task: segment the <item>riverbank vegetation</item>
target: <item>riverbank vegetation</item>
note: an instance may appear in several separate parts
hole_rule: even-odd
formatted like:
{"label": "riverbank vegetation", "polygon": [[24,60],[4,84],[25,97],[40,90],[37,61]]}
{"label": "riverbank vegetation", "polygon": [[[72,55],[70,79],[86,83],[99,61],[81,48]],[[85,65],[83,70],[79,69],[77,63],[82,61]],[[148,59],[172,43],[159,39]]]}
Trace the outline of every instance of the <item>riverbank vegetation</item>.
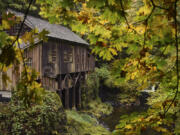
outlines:
{"label": "riverbank vegetation", "polygon": [[[113,99],[124,104],[128,104],[132,102],[136,102],[141,91],[152,85],[158,84],[158,90],[149,94],[148,103],[149,107],[146,111],[139,113],[133,113],[129,115],[119,116],[120,120],[113,133],[115,135],[140,135],[153,132],[154,134],[175,135],[180,135],[180,105],[179,82],[179,42],[180,4],[180,0],[84,0],[37,0],[33,2],[33,0],[17,0],[16,2],[6,1],[0,1],[1,12],[4,12],[0,26],[0,71],[5,72],[14,64],[18,65],[22,61],[21,52],[18,48],[18,41],[34,43],[34,39],[38,38],[42,40],[48,40],[44,37],[49,32],[43,31],[39,34],[34,30],[21,37],[10,36],[4,31],[17,23],[18,19],[16,21],[11,19],[12,14],[5,14],[5,7],[11,7],[25,10],[29,5],[33,4],[31,10],[50,22],[64,25],[68,27],[88,41],[91,45],[92,52],[96,57],[98,68],[88,78],[85,86],[82,86],[82,95],[84,112],[77,113],[76,111],[59,111],[60,105],[53,102],[59,103],[50,97],[43,99],[42,94],[48,96],[49,94],[36,83],[35,79],[31,79],[36,74],[32,71],[23,70],[22,79],[19,84],[18,91],[21,98],[15,99],[8,106],[9,109],[2,109],[8,114],[1,114],[0,118],[6,122],[1,122],[0,128],[5,135],[8,132],[23,134],[23,133],[36,134],[40,132],[43,134],[50,133],[54,134],[71,131],[78,134],[97,134],[110,134],[107,130],[97,123],[95,116],[98,118],[103,115],[108,115],[112,110],[112,106],[101,102]],[[64,119],[60,119],[57,115],[62,115],[66,113],[66,123],[74,127],[70,128],[59,125]],[[5,84],[9,82],[8,76],[4,73],[3,78]],[[101,101],[99,97],[99,93],[103,100]],[[116,96],[112,96],[113,91]],[[75,126],[80,127],[78,130]],[[49,127],[48,125],[54,125]],[[10,46],[16,44],[15,46]]]}
{"label": "riverbank vegetation", "polygon": [[0,112],[0,133],[3,135],[10,134],[17,135],[26,134],[30,135],[35,134],[50,134],[54,131],[58,131],[63,129],[65,121],[66,121],[64,111],[62,111],[62,105],[58,95],[52,92],[46,91],[44,95],[45,95],[43,99],[43,103],[38,105],[39,104],[33,104],[32,106],[28,108],[22,104],[22,100],[17,100],[17,99],[16,95],[13,95],[13,98],[10,103],[6,104],[6,111]]}
{"label": "riverbank vegetation", "polygon": [[[44,134],[61,135],[67,134],[74,135],[83,135],[87,134],[100,135],[104,134],[105,135],[110,135],[111,133],[104,126],[99,123],[98,118],[99,118],[105,115],[109,115],[113,110],[111,105],[107,103],[103,103],[99,97],[98,93],[99,89],[99,85],[95,85],[95,83],[90,83],[94,81],[99,84],[98,79],[96,81],[97,76],[95,76],[96,72],[89,74],[87,81],[82,87],[82,94],[83,92],[82,101],[82,107],[80,111],[74,110],[64,110],[60,97],[54,92],[43,90],[43,97],[40,98],[42,102],[31,102],[28,106],[24,101],[21,94],[23,90],[24,84],[20,81],[18,89],[14,92],[12,96],[13,97],[9,103],[0,104],[1,109],[0,112],[0,135],[12,134],[13,135],[23,135],[21,134],[34,135]],[[40,86],[32,87],[36,89]],[[30,80],[33,80],[32,75]],[[34,98],[30,98],[31,101]],[[37,78],[34,75],[33,77]],[[42,92],[41,95],[42,97]]]}
{"label": "riverbank vegetation", "polygon": [[98,121],[98,119],[100,116],[109,114],[109,112],[112,112],[112,107],[101,102],[102,101],[96,102],[95,100],[91,102],[88,109],[79,111],[73,110],[64,110],[60,99],[58,95],[53,92],[45,91],[45,95],[43,99],[43,103],[39,105],[35,104],[28,108],[22,104],[20,100],[17,101],[15,95],[9,104],[2,104],[0,105],[3,109],[1,107],[0,114],[0,135],[6,135],[10,134],[15,135],[23,135],[21,134],[34,135],[44,134],[61,135],[67,134],[76,135],[85,134],[102,135],[102,134],[106,135],[110,135],[110,131],[103,127]]}

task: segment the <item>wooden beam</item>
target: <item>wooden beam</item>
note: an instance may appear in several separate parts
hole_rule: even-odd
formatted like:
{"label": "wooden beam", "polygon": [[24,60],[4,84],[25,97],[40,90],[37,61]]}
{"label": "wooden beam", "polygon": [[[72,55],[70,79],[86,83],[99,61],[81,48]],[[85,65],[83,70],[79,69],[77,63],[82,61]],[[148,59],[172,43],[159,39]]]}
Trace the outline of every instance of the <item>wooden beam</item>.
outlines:
{"label": "wooden beam", "polygon": [[77,88],[76,91],[76,106],[79,110],[81,107],[81,95],[80,82],[78,82],[78,84],[76,88]]}
{"label": "wooden beam", "polygon": [[76,100],[76,89],[75,85],[72,89],[72,108],[75,108]]}
{"label": "wooden beam", "polygon": [[69,109],[69,88],[66,88],[65,91],[65,108],[68,109]]}
{"label": "wooden beam", "polygon": [[78,91],[79,97],[78,95],[79,100],[78,104],[78,108],[81,108],[81,87],[79,85]]}

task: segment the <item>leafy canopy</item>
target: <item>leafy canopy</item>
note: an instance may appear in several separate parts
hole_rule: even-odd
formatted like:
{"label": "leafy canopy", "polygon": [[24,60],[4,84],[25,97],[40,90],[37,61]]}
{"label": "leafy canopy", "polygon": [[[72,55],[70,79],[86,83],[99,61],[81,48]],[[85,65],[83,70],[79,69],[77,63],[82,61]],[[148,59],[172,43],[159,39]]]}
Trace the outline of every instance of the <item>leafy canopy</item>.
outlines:
{"label": "leafy canopy", "polygon": [[[159,88],[162,93],[158,93],[160,95],[165,92],[166,98],[160,97],[159,101],[155,100],[159,105],[148,112],[148,115],[139,120],[135,120],[135,124],[126,125],[123,129],[124,134],[134,134],[135,131],[139,132],[140,130],[153,125],[153,128],[159,132],[165,132],[166,134],[170,134],[170,130],[164,129],[163,125],[172,124],[170,118],[174,117],[180,108],[175,104],[179,104],[180,98],[178,94],[179,76],[178,56],[179,54],[178,44],[179,30],[179,18],[180,4],[179,0],[102,0],[65,0],[61,1],[57,0],[52,1],[44,0],[37,0],[37,3],[40,4],[40,15],[47,19],[51,22],[67,25],[74,31],[88,40],[92,46],[92,52],[104,60],[111,61],[111,65],[113,73],[117,77],[113,77],[116,85],[122,81],[127,81],[136,80],[139,86],[137,89],[141,90],[147,87],[149,84],[160,83],[160,87]],[[122,57],[120,52],[124,52],[128,57]],[[122,71],[124,74],[123,76],[119,75]],[[120,130],[118,126],[116,130]],[[133,129],[137,127],[137,130]]]}

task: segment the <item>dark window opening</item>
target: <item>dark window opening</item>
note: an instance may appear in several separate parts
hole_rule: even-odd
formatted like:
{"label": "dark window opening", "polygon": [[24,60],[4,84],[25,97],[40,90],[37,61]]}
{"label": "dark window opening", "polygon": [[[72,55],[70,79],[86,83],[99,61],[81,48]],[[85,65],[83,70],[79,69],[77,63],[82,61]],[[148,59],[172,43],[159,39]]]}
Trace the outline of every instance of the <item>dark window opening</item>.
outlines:
{"label": "dark window opening", "polygon": [[48,62],[51,63],[56,63],[56,48],[54,47],[50,49],[48,53]]}
{"label": "dark window opening", "polygon": [[63,55],[63,59],[65,63],[72,63],[73,61],[73,46],[71,46],[69,47],[65,49],[64,48]]}

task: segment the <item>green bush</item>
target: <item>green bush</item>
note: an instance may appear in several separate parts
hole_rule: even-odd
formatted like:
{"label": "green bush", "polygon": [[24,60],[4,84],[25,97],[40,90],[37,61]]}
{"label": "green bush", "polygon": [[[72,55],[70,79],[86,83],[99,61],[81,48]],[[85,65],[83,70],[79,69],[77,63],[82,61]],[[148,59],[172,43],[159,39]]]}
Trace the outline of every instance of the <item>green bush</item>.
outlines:
{"label": "green bush", "polygon": [[88,74],[85,84],[82,87],[82,106],[85,108],[82,110],[81,111],[89,114],[94,116],[98,118],[104,115],[108,115],[113,112],[112,111],[113,109],[111,105],[107,103],[103,103],[99,97],[100,82],[105,79],[109,77],[107,76],[110,76],[110,72],[108,70],[106,66],[105,66],[101,68],[97,68],[96,67],[95,72]]}
{"label": "green bush", "polygon": [[91,73],[90,72],[87,76],[87,78],[85,82],[83,86],[82,84],[82,96],[83,106],[93,100],[95,100],[99,98],[99,93],[100,85],[104,85],[99,83],[102,82],[100,81],[107,79],[109,76],[110,78],[110,72],[108,70],[107,66],[105,65],[100,68],[95,68],[95,71]]}
{"label": "green bush", "polygon": [[87,108],[82,111],[83,112],[84,112],[91,115],[97,117],[95,118],[99,118],[103,116],[111,114],[113,110],[113,107],[108,103],[104,103],[99,99],[95,99],[97,100],[92,101],[87,104]]}
{"label": "green bush", "polygon": [[0,127],[0,135],[12,134],[13,135],[37,135],[56,134],[62,132],[63,132],[64,123],[66,123],[66,119],[64,111],[63,112],[61,101],[59,97],[56,93],[47,91],[45,93],[44,99],[42,104],[38,105],[34,105],[28,108],[26,108],[21,102],[23,101],[17,101],[15,97],[12,100],[9,106],[7,106],[9,110],[9,112],[5,114],[0,114],[0,122],[1,120]]}
{"label": "green bush", "polygon": [[93,100],[97,99],[99,96],[98,97],[99,89],[99,78],[95,72],[88,74],[87,78],[84,84],[80,86],[82,87],[81,88],[82,92],[81,90],[82,103],[82,107],[84,107],[85,108],[87,104],[88,103]]}
{"label": "green bush", "polygon": [[81,113],[76,111],[66,111],[67,117],[67,124],[68,134],[66,135],[110,135],[110,132],[100,124],[98,122],[96,118],[89,115],[85,113]]}

